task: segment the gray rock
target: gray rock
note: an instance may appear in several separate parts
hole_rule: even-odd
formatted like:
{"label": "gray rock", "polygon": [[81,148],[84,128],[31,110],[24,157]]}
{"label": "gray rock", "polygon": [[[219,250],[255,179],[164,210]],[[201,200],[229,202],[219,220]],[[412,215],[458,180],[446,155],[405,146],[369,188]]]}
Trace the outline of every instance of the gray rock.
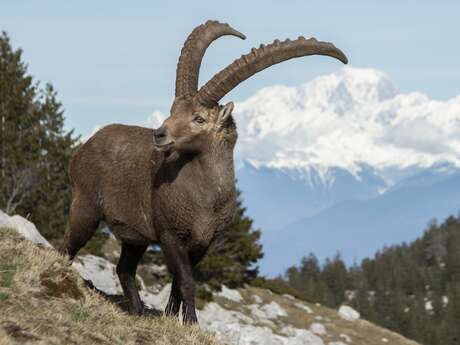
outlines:
{"label": "gray rock", "polygon": [[339,308],[338,313],[338,315],[342,318],[348,321],[354,321],[359,319],[360,317],[360,313],[349,306],[343,305]]}

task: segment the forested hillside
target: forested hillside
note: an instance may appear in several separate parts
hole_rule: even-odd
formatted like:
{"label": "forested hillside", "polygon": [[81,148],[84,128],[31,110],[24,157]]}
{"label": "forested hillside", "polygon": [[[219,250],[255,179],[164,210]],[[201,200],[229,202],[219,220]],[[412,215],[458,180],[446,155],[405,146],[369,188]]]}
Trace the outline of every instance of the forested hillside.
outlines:
{"label": "forested hillside", "polygon": [[460,329],[458,325],[460,318],[460,217],[451,216],[440,225],[433,222],[422,237],[411,243],[387,247],[376,253],[375,258],[367,259],[348,269],[339,255],[321,265],[313,254],[305,257],[299,266],[288,268],[285,279],[308,299],[331,307],[335,307],[345,302],[358,309],[364,318],[425,344],[436,345],[451,345],[460,343]]}

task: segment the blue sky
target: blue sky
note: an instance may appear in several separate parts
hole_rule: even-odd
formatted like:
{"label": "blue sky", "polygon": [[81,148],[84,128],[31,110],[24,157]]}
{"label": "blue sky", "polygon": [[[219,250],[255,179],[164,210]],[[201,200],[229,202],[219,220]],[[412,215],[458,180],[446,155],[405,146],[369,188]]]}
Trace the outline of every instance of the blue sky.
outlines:
{"label": "blue sky", "polygon": [[[141,123],[156,109],[168,113],[174,91],[175,69],[179,52],[185,38],[195,26],[209,19],[216,19],[230,24],[247,35],[246,41],[228,37],[215,42],[208,51],[202,66],[201,83],[255,45],[271,42],[275,38],[295,38],[300,35],[311,36],[333,42],[347,53],[352,66],[377,68],[388,73],[402,91],[421,91],[434,98],[446,99],[460,94],[460,24],[458,20],[460,1],[354,1],[233,1],[229,2],[201,1],[186,2],[128,1],[19,1],[3,1],[0,5],[0,29],[8,32],[15,47],[22,46],[30,73],[40,80],[51,82],[57,90],[66,110],[67,126],[86,136],[96,126],[115,122],[128,123]],[[226,97],[237,101],[245,99],[262,87],[276,84],[297,85],[306,82],[316,76],[337,70],[341,66],[337,61],[320,57],[308,57],[278,65],[245,82]]]}

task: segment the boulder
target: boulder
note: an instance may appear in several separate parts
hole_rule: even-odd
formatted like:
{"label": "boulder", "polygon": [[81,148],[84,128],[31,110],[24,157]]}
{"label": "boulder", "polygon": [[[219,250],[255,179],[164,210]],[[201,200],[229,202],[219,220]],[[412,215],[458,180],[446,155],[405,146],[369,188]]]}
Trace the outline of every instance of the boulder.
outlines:
{"label": "boulder", "polygon": [[359,319],[360,317],[360,313],[349,306],[343,305],[339,308],[338,313],[338,315],[343,319],[347,320],[348,321],[354,321]]}

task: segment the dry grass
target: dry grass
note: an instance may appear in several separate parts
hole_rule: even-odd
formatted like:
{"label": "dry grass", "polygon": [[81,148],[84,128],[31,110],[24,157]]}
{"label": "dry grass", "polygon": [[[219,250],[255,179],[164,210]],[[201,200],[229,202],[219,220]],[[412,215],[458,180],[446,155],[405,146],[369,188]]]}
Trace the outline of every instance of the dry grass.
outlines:
{"label": "dry grass", "polygon": [[0,228],[0,345],[15,344],[106,344],[114,345],[143,344],[173,345],[182,344],[221,345],[215,338],[196,327],[184,327],[174,319],[162,317],[131,317],[96,293],[86,288],[83,282],[67,261],[52,250],[40,247],[21,238],[12,231]]}

